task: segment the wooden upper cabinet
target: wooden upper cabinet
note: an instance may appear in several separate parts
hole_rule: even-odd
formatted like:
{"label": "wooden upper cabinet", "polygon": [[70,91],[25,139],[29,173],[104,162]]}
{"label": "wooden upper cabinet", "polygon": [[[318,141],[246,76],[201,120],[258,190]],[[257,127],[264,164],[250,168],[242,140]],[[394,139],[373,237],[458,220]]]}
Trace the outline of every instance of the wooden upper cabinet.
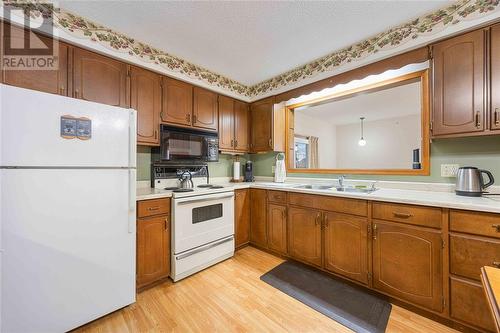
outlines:
{"label": "wooden upper cabinet", "polygon": [[289,207],[288,212],[288,252],[291,257],[308,263],[317,266],[322,266],[322,240],[321,223],[322,215],[320,211],[314,209]]}
{"label": "wooden upper cabinet", "polygon": [[163,77],[163,106],[160,118],[162,123],[177,125],[191,126],[193,101],[193,86],[187,83],[166,77]]}
{"label": "wooden upper cabinet", "polygon": [[432,132],[434,136],[473,133],[484,131],[486,121],[484,84],[485,80],[485,30],[478,30],[432,45],[433,60],[434,94]]}
{"label": "wooden upper cabinet", "polygon": [[[68,58],[69,46],[63,42],[59,42],[54,45],[58,47],[58,70],[15,70],[2,68],[2,82],[6,84],[53,94],[68,95]],[[28,42],[31,34],[31,38],[47,45],[53,42],[52,39],[42,36],[21,28],[4,23],[3,45],[25,45],[25,41]],[[5,56],[5,48],[3,50]]]}
{"label": "wooden upper cabinet", "polygon": [[217,103],[218,95],[215,93],[208,90],[197,87],[194,87],[193,92],[193,111],[192,126],[198,128],[217,131],[218,127],[218,107]]}
{"label": "wooden upper cabinet", "polygon": [[442,242],[440,231],[396,223],[373,220],[373,286],[377,289],[399,298],[435,311],[441,312],[443,308],[443,301]]}
{"label": "wooden upper cabinet", "polygon": [[490,55],[491,63],[491,107],[490,128],[493,130],[500,130],[500,23],[491,28],[491,57]]}
{"label": "wooden upper cabinet", "polygon": [[168,216],[159,216],[142,219],[137,220],[137,287],[141,287],[155,281],[168,276],[170,273],[170,226]]}
{"label": "wooden upper cabinet", "polygon": [[237,248],[248,243],[250,240],[250,189],[240,189],[235,191],[235,201],[234,205],[235,217],[235,247]]}
{"label": "wooden upper cabinet", "polygon": [[325,244],[324,249],[324,268],[328,270],[342,275],[368,285],[368,223],[367,218],[344,214],[327,212],[329,213],[325,213],[324,226],[324,240]]}
{"label": "wooden upper cabinet", "polygon": [[274,97],[270,97],[251,104],[250,107],[251,131],[251,137],[250,150],[255,153],[272,151],[283,152],[285,151],[285,114],[284,103],[280,105],[284,107],[275,107],[274,101]]}
{"label": "wooden upper cabinet", "polygon": [[267,222],[268,246],[269,249],[276,251],[282,254],[287,254],[287,220],[286,215],[287,207],[282,205],[268,204],[267,212],[268,216]]}
{"label": "wooden upper cabinet", "polygon": [[251,152],[264,152],[272,150],[272,118],[274,102],[273,97],[251,104]]}
{"label": "wooden upper cabinet", "polygon": [[249,108],[248,104],[238,101],[234,101],[234,145],[236,150],[245,152],[249,150],[249,131],[250,125],[249,112]]}
{"label": "wooden upper cabinet", "polygon": [[247,152],[249,149],[249,111],[248,104],[233,99],[225,96],[219,96],[218,108],[219,116],[219,147],[221,150],[233,152]]}
{"label": "wooden upper cabinet", "polygon": [[219,96],[219,149],[224,150],[234,150],[234,104],[235,104],[233,99],[225,96]]}
{"label": "wooden upper cabinet", "polygon": [[137,140],[138,144],[155,145],[159,145],[159,117],[161,109],[161,76],[152,72],[133,66],[130,73],[131,87],[131,107],[137,111]]}
{"label": "wooden upper cabinet", "polygon": [[267,233],[266,194],[266,190],[260,189],[250,189],[251,220],[250,233],[250,240],[252,243],[262,247],[267,247]]}
{"label": "wooden upper cabinet", "polygon": [[129,99],[128,94],[129,90],[127,72],[127,64],[80,48],[73,48],[73,97],[90,101],[121,107],[129,107]]}

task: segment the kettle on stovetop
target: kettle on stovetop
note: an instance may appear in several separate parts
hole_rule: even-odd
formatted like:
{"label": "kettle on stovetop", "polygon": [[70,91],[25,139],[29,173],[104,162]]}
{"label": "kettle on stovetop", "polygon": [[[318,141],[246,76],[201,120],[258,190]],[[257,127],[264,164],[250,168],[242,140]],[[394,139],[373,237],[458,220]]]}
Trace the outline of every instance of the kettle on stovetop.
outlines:
{"label": "kettle on stovetop", "polygon": [[[456,189],[455,191],[457,195],[466,196],[470,196],[477,197],[482,195],[484,191],[483,190],[490,186],[494,183],[494,178],[491,172],[486,170],[482,170],[475,167],[459,167],[456,178]],[[483,174],[487,174],[489,180],[485,185],[483,178]]]}
{"label": "kettle on stovetop", "polygon": [[184,171],[180,176],[179,180],[180,182],[180,188],[183,189],[192,189],[194,186],[192,179],[192,173],[188,171]]}

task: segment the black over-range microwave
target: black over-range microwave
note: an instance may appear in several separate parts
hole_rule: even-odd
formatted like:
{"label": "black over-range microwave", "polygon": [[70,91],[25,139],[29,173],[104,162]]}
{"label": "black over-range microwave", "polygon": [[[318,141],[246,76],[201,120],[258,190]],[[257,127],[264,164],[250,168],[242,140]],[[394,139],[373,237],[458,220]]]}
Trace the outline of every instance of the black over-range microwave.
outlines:
{"label": "black over-range microwave", "polygon": [[186,161],[190,160],[195,161],[202,161],[209,162],[218,161],[219,142],[217,133],[172,127],[165,125],[161,125],[160,158],[163,161]]}

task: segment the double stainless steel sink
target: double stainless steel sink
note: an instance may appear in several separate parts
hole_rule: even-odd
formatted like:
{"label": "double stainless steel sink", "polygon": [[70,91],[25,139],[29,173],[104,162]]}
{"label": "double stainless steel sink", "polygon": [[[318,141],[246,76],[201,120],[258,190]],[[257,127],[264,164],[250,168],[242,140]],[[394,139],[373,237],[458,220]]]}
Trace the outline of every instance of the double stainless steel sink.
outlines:
{"label": "double stainless steel sink", "polygon": [[302,185],[293,186],[293,188],[302,189],[325,190],[331,190],[335,189],[337,191],[341,192],[364,193],[369,194],[377,190],[378,189],[373,186],[373,183],[371,187],[341,186],[330,185],[326,184],[322,185],[310,184],[300,184]]}

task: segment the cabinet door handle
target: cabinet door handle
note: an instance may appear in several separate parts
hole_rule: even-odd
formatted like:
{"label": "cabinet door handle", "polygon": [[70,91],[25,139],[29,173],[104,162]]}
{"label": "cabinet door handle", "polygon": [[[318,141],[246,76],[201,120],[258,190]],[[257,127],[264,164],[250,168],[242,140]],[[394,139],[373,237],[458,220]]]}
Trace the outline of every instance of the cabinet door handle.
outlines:
{"label": "cabinet door handle", "polygon": [[269,139],[268,142],[269,148],[272,148],[272,139]]}
{"label": "cabinet door handle", "polygon": [[158,130],[155,129],[154,134],[155,141],[158,137]]}
{"label": "cabinet door handle", "polygon": [[500,232],[500,224],[493,224],[492,227],[493,228],[497,229],[496,230],[496,232]]}
{"label": "cabinet door handle", "polygon": [[329,226],[328,218],[327,214],[324,214],[323,224],[324,228],[330,227]]}
{"label": "cabinet door handle", "polygon": [[234,145],[235,148],[238,147],[238,142],[236,139]]}
{"label": "cabinet door handle", "polygon": [[321,214],[322,213],[318,213],[315,220],[315,225],[319,225],[320,224]]}
{"label": "cabinet door handle", "polygon": [[60,95],[64,95],[65,93],[64,94],[65,90],[65,87],[61,86],[59,90],[60,90]]}
{"label": "cabinet door handle", "polygon": [[480,111],[476,111],[475,118],[475,123],[477,128],[480,128],[481,126],[480,115]]}
{"label": "cabinet door handle", "polygon": [[165,223],[165,230],[168,230],[168,225],[169,219],[167,218],[169,217],[165,218],[164,225]]}
{"label": "cabinet door handle", "polygon": [[191,123],[191,115],[190,114],[186,114],[186,121],[189,123]]}
{"label": "cabinet door handle", "polygon": [[499,126],[500,124],[500,110],[499,108],[495,108],[494,117],[494,122],[496,126]]}
{"label": "cabinet door handle", "polygon": [[79,90],[77,89],[75,89],[74,94],[74,98],[79,98]]}
{"label": "cabinet door handle", "polygon": [[414,215],[409,213],[393,212],[393,214],[395,217],[402,218],[409,218],[413,216]]}
{"label": "cabinet door handle", "polygon": [[194,114],[192,118],[193,120],[193,124],[197,122],[197,116],[195,115]]}
{"label": "cabinet door handle", "polygon": [[159,207],[149,207],[148,210],[151,211],[155,211],[159,210]]}
{"label": "cabinet door handle", "polygon": [[377,226],[375,223],[373,226],[373,240],[376,240],[377,238]]}
{"label": "cabinet door handle", "polygon": [[234,140],[231,140],[231,147],[234,147]]}

